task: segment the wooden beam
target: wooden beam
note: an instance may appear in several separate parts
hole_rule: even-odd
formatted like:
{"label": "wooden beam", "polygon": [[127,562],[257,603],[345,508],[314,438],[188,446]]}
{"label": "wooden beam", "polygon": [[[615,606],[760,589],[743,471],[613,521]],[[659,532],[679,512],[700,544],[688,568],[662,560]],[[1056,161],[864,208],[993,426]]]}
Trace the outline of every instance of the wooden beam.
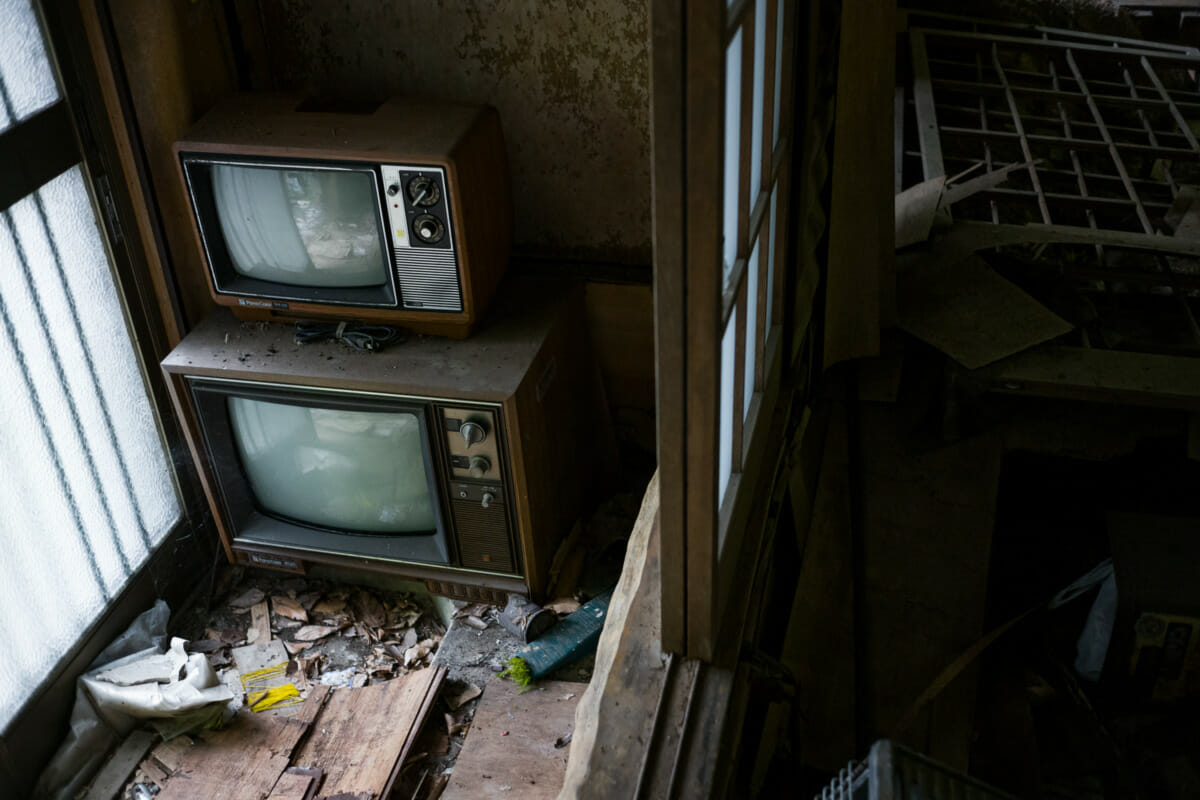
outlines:
{"label": "wooden beam", "polygon": [[686,391],[687,318],[685,301],[687,287],[685,209],[683,0],[653,0],[651,7],[651,89],[654,268],[655,402],[657,413],[657,448],[661,481],[660,545],[666,568],[662,570],[660,595],[662,647],[669,652],[684,652],[687,646],[686,543],[687,406]]}
{"label": "wooden beam", "polygon": [[826,313],[824,363],[826,368],[843,360],[879,354],[880,277],[894,255],[893,170],[894,131],[891,116],[894,103],[894,4],[849,0],[843,5],[835,118],[826,287]]}
{"label": "wooden beam", "polygon": [[99,771],[88,790],[85,800],[112,800],[119,796],[123,787],[150,749],[157,737],[154,733],[146,730],[135,730],[120,744],[112,756]]}
{"label": "wooden beam", "polygon": [[1032,349],[971,373],[971,377],[985,381],[996,392],[1200,411],[1200,359],[1187,357],[1060,346],[1046,346]]}

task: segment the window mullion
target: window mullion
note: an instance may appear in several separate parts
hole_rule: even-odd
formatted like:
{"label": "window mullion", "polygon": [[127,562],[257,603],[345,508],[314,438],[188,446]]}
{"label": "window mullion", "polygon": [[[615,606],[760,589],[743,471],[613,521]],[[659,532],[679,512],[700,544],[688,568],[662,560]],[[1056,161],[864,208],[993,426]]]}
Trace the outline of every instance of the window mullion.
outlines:
{"label": "window mullion", "polygon": [[0,211],[6,210],[19,200],[27,196],[80,161],[79,149],[74,133],[69,110],[65,101],[60,102],[0,132],[0,162],[6,166],[0,173]]}

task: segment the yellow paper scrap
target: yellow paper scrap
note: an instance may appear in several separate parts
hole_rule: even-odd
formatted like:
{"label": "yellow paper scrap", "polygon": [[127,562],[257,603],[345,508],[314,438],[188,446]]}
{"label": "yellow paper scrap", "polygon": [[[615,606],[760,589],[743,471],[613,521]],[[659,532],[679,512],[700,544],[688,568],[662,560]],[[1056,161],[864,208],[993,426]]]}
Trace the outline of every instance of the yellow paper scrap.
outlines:
{"label": "yellow paper scrap", "polygon": [[289,683],[251,694],[247,698],[250,710],[257,713],[275,707],[297,704],[301,702],[299,692],[295,685]]}

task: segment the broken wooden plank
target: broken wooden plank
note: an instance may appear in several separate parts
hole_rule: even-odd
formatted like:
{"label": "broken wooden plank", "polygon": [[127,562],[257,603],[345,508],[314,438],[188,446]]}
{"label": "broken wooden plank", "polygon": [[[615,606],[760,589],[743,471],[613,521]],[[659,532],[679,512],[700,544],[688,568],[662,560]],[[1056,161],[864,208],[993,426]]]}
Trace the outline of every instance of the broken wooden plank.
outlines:
{"label": "broken wooden plank", "polygon": [[442,800],[475,800],[521,798],[525,800],[554,800],[562,787],[571,745],[555,746],[574,729],[575,708],[585,688],[584,684],[555,681],[538,682],[536,690],[522,693],[516,684],[494,677],[486,688]]}
{"label": "broken wooden plank", "polygon": [[898,309],[901,328],[944,352],[968,368],[981,367],[1057,337],[1071,330],[1073,326],[1048,309],[1023,290],[999,275],[977,256],[971,256],[959,263],[948,266],[922,265],[900,273],[898,277]]}
{"label": "broken wooden plank", "polygon": [[280,776],[288,767],[299,742],[321,710],[330,693],[327,686],[315,686],[296,717],[287,717],[241,712],[227,729],[204,734],[196,744],[183,754],[179,770],[157,796],[155,800],[193,800],[200,797],[227,800],[261,800],[269,795]]}
{"label": "broken wooden plank", "polygon": [[142,772],[161,788],[170,777],[170,773],[157,762],[154,758],[150,757],[142,760],[138,768]]}
{"label": "broken wooden plank", "polygon": [[[564,796],[586,800],[596,800],[629,794],[630,776],[648,768],[644,743],[654,736],[657,709],[664,701],[670,670],[663,667],[660,645],[663,626],[660,555],[666,546],[660,544],[660,474],[656,471],[647,488],[626,549],[622,571],[597,649],[593,675],[577,706],[568,773],[563,778]],[[643,676],[634,686],[628,675]],[[671,752],[669,745],[663,745],[664,752]]]}
{"label": "broken wooden plank", "polygon": [[357,689],[339,689],[332,692],[329,700],[311,734],[295,757],[297,763],[322,768],[326,774],[321,789],[323,797],[346,793],[354,795],[367,791],[380,798],[385,796],[445,678],[446,668],[438,667],[416,671],[389,681]]}
{"label": "broken wooden plank", "polygon": [[312,775],[293,772],[289,770],[280,775],[266,800],[304,800],[312,796],[314,779]]}
{"label": "broken wooden plank", "polygon": [[250,610],[251,622],[246,637],[247,642],[252,643],[263,642],[271,640],[272,636],[268,601],[264,599],[253,605]]}
{"label": "broken wooden plank", "polygon": [[1030,350],[971,373],[973,378],[985,381],[993,391],[1089,401],[1200,411],[1200,360],[1190,357],[1060,346],[1045,346]]}
{"label": "broken wooden plank", "polygon": [[97,773],[86,795],[86,800],[110,800],[117,797],[123,787],[150,749],[157,737],[153,732],[142,730],[135,730],[120,744],[112,756]]}
{"label": "broken wooden plank", "polygon": [[182,735],[161,743],[151,751],[150,758],[162,767],[168,774],[172,774],[180,768],[185,753],[189,750],[193,743],[192,739],[185,735]]}

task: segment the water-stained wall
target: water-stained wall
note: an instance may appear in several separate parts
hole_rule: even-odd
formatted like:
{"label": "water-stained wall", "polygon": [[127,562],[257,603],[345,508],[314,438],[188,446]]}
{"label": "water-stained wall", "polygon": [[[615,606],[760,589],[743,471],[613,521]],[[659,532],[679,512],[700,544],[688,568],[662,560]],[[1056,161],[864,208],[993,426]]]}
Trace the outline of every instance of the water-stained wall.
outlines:
{"label": "water-stained wall", "polygon": [[499,109],[506,136],[515,198],[514,247],[518,252],[649,265],[651,244],[648,15],[647,0],[390,0],[263,0],[263,19],[273,78],[279,87],[356,99],[378,99],[397,94],[490,103]]}

